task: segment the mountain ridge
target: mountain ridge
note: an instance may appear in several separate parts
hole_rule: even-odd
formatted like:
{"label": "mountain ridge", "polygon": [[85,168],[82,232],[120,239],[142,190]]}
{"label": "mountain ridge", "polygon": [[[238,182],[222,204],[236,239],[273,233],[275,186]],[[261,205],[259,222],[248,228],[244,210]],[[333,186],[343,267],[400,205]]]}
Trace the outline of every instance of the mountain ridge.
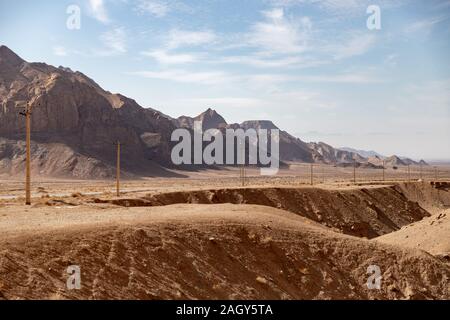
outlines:
{"label": "mountain ridge", "polygon": [[[165,169],[174,168],[170,156],[174,143],[170,141],[171,133],[178,128],[193,129],[194,121],[201,121],[203,130],[215,128],[223,131],[227,129],[279,129],[271,120],[251,120],[230,124],[216,111],[211,108],[194,117],[184,116],[174,119],[155,109],[142,107],[134,100],[118,93],[114,94],[104,89],[93,80],[81,72],[64,67],[55,67],[42,62],[34,63],[26,62],[3,44],[0,48],[0,174],[12,175],[23,171],[25,153],[23,144],[24,136],[24,120],[19,114],[18,101],[33,101],[32,132],[32,142],[35,146],[32,153],[32,166],[34,171],[50,176],[53,170],[60,176],[66,176],[78,178],[104,178],[114,174],[115,158],[113,143],[119,140],[124,145],[123,168],[128,174],[137,176],[178,175]],[[369,159],[361,156],[357,153],[337,149],[324,143],[308,143],[280,129],[280,160],[286,162],[295,162],[339,164],[346,164],[354,162],[370,163]],[[399,163],[406,161],[399,159]]]}

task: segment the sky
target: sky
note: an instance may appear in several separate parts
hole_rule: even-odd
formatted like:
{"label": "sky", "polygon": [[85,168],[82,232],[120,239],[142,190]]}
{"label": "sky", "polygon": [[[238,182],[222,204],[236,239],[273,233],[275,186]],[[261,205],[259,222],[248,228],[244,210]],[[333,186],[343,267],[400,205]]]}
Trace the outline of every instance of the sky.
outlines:
{"label": "sky", "polygon": [[194,116],[209,108],[215,109],[230,123],[248,120],[271,120],[280,128],[306,141],[323,141],[335,147],[352,147],[357,149],[374,150],[386,155],[395,154],[420,159],[450,160],[450,0],[225,0],[58,0],[0,0],[0,44],[6,45],[27,61],[61,65],[82,72],[93,79],[106,90],[133,98],[144,107],[151,107],[173,117],[184,115]]}

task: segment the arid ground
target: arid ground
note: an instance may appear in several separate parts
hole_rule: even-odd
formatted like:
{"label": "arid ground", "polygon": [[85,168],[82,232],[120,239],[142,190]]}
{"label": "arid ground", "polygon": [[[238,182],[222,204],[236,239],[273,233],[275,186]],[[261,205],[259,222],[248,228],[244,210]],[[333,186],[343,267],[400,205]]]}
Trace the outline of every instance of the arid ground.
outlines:
{"label": "arid ground", "polygon": [[[366,299],[450,299],[450,171],[448,167],[413,169],[410,177],[404,169],[386,171],[385,182],[379,169],[357,169],[357,182],[353,183],[353,169],[328,166],[314,166],[314,185],[310,185],[310,165],[294,165],[274,177],[260,177],[256,168],[247,170],[247,179],[243,186],[237,169],[209,170],[190,173],[188,178],[152,178],[122,181],[120,197],[115,196],[115,181],[60,180],[35,177],[32,186],[32,206],[24,206],[22,177],[0,180],[0,299]],[[81,289],[69,290],[66,285],[68,266],[79,265],[81,272]],[[369,266],[377,266],[381,273],[380,287],[370,289],[367,285],[370,280]]]}

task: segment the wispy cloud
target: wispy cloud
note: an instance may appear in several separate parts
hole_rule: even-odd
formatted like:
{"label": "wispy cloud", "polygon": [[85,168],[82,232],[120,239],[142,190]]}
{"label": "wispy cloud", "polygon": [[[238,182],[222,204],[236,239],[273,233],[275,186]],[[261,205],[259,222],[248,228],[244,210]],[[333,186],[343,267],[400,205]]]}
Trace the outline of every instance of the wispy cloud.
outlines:
{"label": "wispy cloud", "polygon": [[147,56],[153,58],[158,62],[162,64],[182,64],[191,63],[197,61],[197,57],[195,55],[191,54],[174,54],[167,52],[169,51],[161,50],[155,50],[151,51],[147,51],[141,52],[142,55]]}
{"label": "wispy cloud", "polygon": [[105,24],[110,22],[105,6],[104,1],[102,0],[89,0],[88,5],[89,3],[89,11],[92,17]]}
{"label": "wispy cloud", "polygon": [[300,81],[312,82],[327,83],[353,84],[366,84],[381,83],[386,81],[384,79],[380,79],[376,77],[369,74],[355,73],[345,73],[343,74],[334,74],[318,76],[302,76],[298,77],[299,82]]}
{"label": "wispy cloud", "polygon": [[125,31],[123,27],[119,27],[106,32],[101,34],[100,39],[104,45],[108,50],[104,50],[98,51],[99,55],[113,55],[122,54],[127,52],[126,41],[127,36]]}
{"label": "wispy cloud", "polygon": [[378,0],[375,2],[371,0],[269,0],[270,3],[275,6],[282,6],[286,7],[300,5],[302,6],[309,5],[315,6],[328,13],[337,16],[344,16],[365,15],[367,6],[375,4],[380,6],[384,9],[396,8],[402,5],[408,1],[402,0]]}
{"label": "wispy cloud", "polygon": [[67,56],[68,54],[68,52],[65,47],[61,46],[54,46],[52,49],[54,55],[59,56]]}
{"label": "wispy cloud", "polygon": [[217,38],[216,34],[212,31],[208,30],[196,31],[176,29],[172,29],[169,33],[166,45],[168,48],[173,49],[180,47],[189,46],[197,46],[201,45],[210,44],[216,40]]}
{"label": "wispy cloud", "polygon": [[448,17],[440,16],[435,16],[437,17],[433,17],[417,21],[407,26],[404,30],[405,32],[409,34],[421,32],[429,33],[433,28],[435,25],[439,23],[448,19]]}
{"label": "wispy cloud", "polygon": [[139,0],[136,6],[136,10],[141,13],[146,13],[160,18],[166,16],[167,14],[170,10],[169,4],[168,3],[164,1],[154,0]]}
{"label": "wispy cloud", "polygon": [[154,79],[167,80],[176,82],[207,85],[212,85],[230,82],[233,80],[231,75],[225,72],[219,71],[207,71],[203,72],[199,71],[194,71],[190,72],[185,70],[178,69],[176,70],[152,71],[143,71],[131,72],[128,74],[139,76],[146,78]]}
{"label": "wispy cloud", "polygon": [[249,55],[245,56],[233,56],[223,57],[220,59],[213,60],[213,62],[225,64],[241,64],[250,66],[258,68],[283,68],[287,67],[294,68],[306,68],[320,66],[328,63],[327,61],[311,57],[295,56],[270,57],[264,58],[259,55]]}
{"label": "wispy cloud", "polygon": [[202,106],[219,106],[222,108],[258,108],[266,106],[267,102],[263,99],[256,98],[238,97],[216,97],[214,98],[198,98],[182,99],[179,101],[180,105],[184,105],[189,104],[187,105]]}
{"label": "wispy cloud", "polygon": [[358,32],[356,33],[351,33],[349,38],[341,41],[329,44],[324,47],[324,50],[332,54],[336,60],[344,59],[365,54],[367,52],[375,45],[376,41],[376,35],[365,32]]}
{"label": "wispy cloud", "polygon": [[276,8],[271,10],[262,12],[265,19],[264,21],[253,24],[250,32],[246,37],[247,44],[250,46],[257,47],[260,51],[264,51],[270,53],[299,53],[305,51],[312,27],[312,23],[308,17],[303,17],[299,19],[290,19],[286,17],[283,8]]}

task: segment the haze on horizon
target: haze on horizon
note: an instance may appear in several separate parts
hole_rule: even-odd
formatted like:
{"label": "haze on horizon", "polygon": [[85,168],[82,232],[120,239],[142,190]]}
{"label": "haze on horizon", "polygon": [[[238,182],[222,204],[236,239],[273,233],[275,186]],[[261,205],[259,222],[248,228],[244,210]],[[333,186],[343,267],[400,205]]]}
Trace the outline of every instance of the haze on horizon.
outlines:
{"label": "haze on horizon", "polygon": [[[197,115],[208,107],[214,108],[230,123],[253,119],[268,119],[284,130],[306,141],[323,141],[336,147],[348,146],[356,149],[373,150],[386,155],[396,154],[417,159],[450,159],[450,1],[388,0],[369,1],[335,0],[188,1],[170,0],[135,0],[18,1],[4,0],[0,2],[0,42],[30,62],[38,61],[83,72],[107,90],[120,93],[134,99],[143,106],[157,109],[171,116]],[[368,5],[377,4],[381,10],[381,30],[369,30],[366,25]],[[73,30],[66,28],[68,5],[78,5],[81,11],[81,28]]]}

